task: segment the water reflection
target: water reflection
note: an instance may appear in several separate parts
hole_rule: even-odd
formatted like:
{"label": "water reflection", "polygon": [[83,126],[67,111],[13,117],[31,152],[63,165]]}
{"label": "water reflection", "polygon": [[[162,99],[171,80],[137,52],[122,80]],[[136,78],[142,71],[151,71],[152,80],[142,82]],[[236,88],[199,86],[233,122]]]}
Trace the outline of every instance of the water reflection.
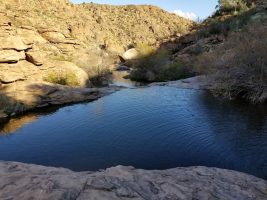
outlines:
{"label": "water reflection", "polygon": [[30,124],[36,121],[40,116],[44,116],[52,114],[56,112],[60,107],[58,106],[53,106],[49,108],[45,108],[34,111],[28,112],[24,114],[12,117],[4,122],[2,123],[0,123],[0,135],[5,135],[13,133],[18,130],[24,127],[25,125]]}
{"label": "water reflection", "polygon": [[[252,105],[244,102],[236,101],[221,100],[210,95],[200,95],[199,101],[205,108],[201,114],[206,120],[206,122],[211,130],[214,141],[217,141],[224,149],[224,151],[218,151],[217,157],[223,158],[219,166],[249,173],[267,178],[267,111],[267,104],[256,105]],[[210,163],[211,166],[218,166],[218,163]],[[231,161],[227,163],[224,161],[226,160]],[[235,160],[239,162],[234,162]]]}
{"label": "water reflection", "polygon": [[38,119],[36,115],[32,114],[28,114],[28,115],[11,119],[6,123],[4,124],[3,125],[0,130],[0,134],[8,134],[14,132],[18,129],[19,129],[25,125],[25,124],[29,124],[37,120]]}
{"label": "water reflection", "polygon": [[[214,96],[206,94],[199,96],[198,102],[204,104],[205,107],[210,108],[205,110],[207,117],[211,120],[213,119],[214,113],[218,113],[217,117],[224,123],[231,123],[235,122],[239,129],[242,123],[242,128],[246,131],[258,132],[259,134],[262,130],[266,130],[267,114],[267,104],[262,104],[254,105],[238,100],[234,101],[230,101],[225,99],[221,99]],[[229,112],[224,112],[226,110]]]}
{"label": "water reflection", "polygon": [[127,71],[113,71],[111,78],[112,85],[111,83],[111,85],[121,86],[129,88],[133,88],[138,86],[142,86],[143,84],[139,82],[132,81],[128,78],[127,77],[129,76],[129,72]]}

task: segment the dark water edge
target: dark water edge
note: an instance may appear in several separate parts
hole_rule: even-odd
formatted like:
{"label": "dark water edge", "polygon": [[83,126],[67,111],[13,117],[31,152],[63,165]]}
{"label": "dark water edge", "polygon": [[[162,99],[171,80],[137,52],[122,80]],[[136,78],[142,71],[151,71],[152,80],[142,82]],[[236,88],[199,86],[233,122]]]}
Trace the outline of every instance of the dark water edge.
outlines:
{"label": "dark water edge", "polygon": [[76,171],[96,170],[118,165],[130,165],[137,168],[152,169],[164,169],[178,167],[194,166],[198,165],[231,169],[244,172],[267,179],[267,105],[251,105],[235,101],[231,102],[219,98],[215,98],[203,91],[187,90],[168,87],[146,87],[148,88],[125,89],[90,103],[84,103],[62,107],[55,107],[29,113],[27,115],[14,118],[7,124],[2,125],[2,133],[0,137],[0,160],[6,160],[69,168]]}

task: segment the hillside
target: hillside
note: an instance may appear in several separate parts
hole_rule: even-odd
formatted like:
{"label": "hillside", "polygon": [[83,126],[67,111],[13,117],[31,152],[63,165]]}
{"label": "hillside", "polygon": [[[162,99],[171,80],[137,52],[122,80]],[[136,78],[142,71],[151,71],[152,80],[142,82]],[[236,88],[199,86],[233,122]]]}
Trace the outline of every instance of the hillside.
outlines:
{"label": "hillside", "polygon": [[[1,13],[17,27],[26,26],[34,27],[40,33],[58,32],[69,38],[73,38],[79,41],[82,45],[93,46],[94,44],[106,46],[108,50],[122,53],[130,45],[144,42],[150,44],[154,44],[159,43],[171,37],[176,37],[188,31],[192,23],[191,21],[181,18],[174,14],[171,14],[155,6],[116,6],[92,4],[94,3],[76,5],[72,4],[67,1],[57,1],[51,0],[47,1],[7,0],[1,0]],[[54,41],[55,44],[60,41]]]}
{"label": "hillside", "polygon": [[[207,18],[204,22],[195,26],[193,30],[186,34],[172,41],[161,44],[161,48],[149,55],[144,56],[137,64],[133,63],[134,69],[131,74],[131,78],[150,82],[159,81],[166,81],[175,80],[198,75],[206,75],[208,84],[207,88],[209,88],[213,94],[230,99],[236,99],[241,98],[253,103],[261,103],[267,101],[267,45],[266,41],[267,23],[267,6],[266,1],[240,1],[235,7],[235,4],[231,5],[228,1],[221,1],[222,3],[211,17]],[[167,49],[169,53],[163,53]]]}

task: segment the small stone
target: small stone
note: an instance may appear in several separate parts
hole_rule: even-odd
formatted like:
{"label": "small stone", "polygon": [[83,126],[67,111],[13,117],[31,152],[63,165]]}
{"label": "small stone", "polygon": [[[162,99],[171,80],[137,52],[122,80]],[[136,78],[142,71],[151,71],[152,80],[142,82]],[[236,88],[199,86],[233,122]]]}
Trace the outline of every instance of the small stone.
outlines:
{"label": "small stone", "polygon": [[123,58],[126,60],[128,60],[137,59],[140,54],[135,48],[131,48],[133,49],[130,49],[123,54]]}

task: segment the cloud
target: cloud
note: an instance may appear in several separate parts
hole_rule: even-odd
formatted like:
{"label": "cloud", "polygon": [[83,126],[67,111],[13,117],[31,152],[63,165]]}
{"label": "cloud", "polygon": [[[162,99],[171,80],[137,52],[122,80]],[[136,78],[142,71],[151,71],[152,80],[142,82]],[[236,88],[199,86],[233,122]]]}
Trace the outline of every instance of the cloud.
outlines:
{"label": "cloud", "polygon": [[197,20],[197,16],[198,17],[195,13],[191,12],[184,12],[181,10],[174,10],[174,13],[178,15],[179,16],[189,19],[193,20]]}

